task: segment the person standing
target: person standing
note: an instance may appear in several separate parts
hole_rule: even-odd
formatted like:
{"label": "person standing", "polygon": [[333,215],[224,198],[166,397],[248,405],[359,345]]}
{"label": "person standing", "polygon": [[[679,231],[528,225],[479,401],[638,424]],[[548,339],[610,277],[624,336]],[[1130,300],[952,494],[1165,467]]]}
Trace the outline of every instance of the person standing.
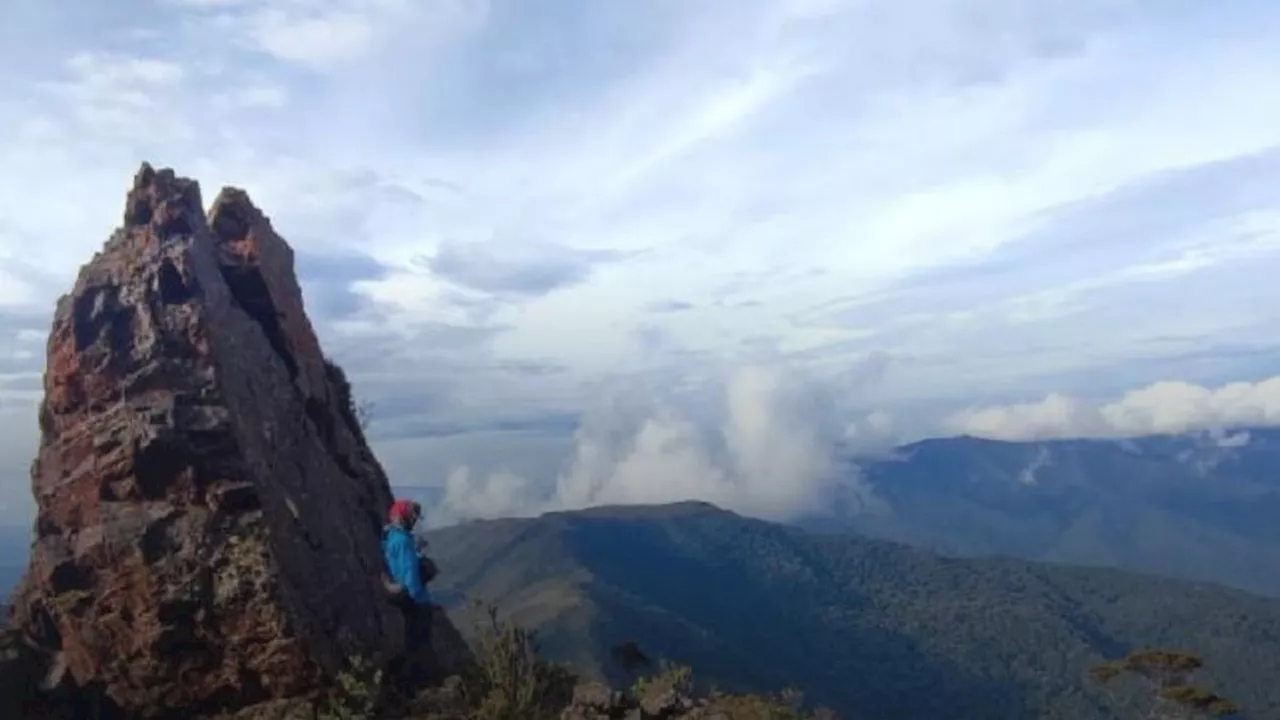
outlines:
{"label": "person standing", "polygon": [[426,683],[432,680],[430,660],[433,654],[430,648],[434,604],[425,583],[431,578],[424,576],[424,559],[419,556],[412,532],[421,518],[422,511],[419,503],[401,499],[394,502],[388,510],[388,522],[384,529],[382,540],[384,563],[384,583],[394,605],[401,611],[404,621],[403,649],[392,662],[390,668],[393,682],[409,697]]}
{"label": "person standing", "polygon": [[414,528],[421,519],[421,504],[404,499],[394,501],[388,512],[389,521],[383,532],[382,547],[390,591],[395,595],[403,596],[401,600],[416,605],[428,606],[433,603],[426,585],[428,578],[423,577],[423,560],[419,555],[412,533]]}

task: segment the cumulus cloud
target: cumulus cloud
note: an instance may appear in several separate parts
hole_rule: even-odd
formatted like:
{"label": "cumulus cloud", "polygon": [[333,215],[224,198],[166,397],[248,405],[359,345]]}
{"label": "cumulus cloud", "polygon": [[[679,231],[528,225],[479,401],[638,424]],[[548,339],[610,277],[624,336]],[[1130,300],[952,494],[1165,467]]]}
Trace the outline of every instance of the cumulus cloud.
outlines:
{"label": "cumulus cloud", "polygon": [[819,498],[818,490],[834,472],[831,437],[825,437],[821,414],[815,413],[803,389],[790,386],[779,372],[765,368],[743,368],[732,373],[723,392],[723,405],[714,424],[702,425],[667,408],[644,418],[628,439],[589,425],[577,434],[578,445],[570,468],[557,482],[557,499],[568,507],[607,503],[652,502],[700,498],[755,514],[788,516],[808,509]]}
{"label": "cumulus cloud", "polygon": [[442,496],[430,505],[424,505],[427,525],[438,525],[467,519],[533,515],[554,504],[546,502],[544,491],[526,476],[503,470],[484,475],[474,474],[469,467],[461,466],[453,469],[444,483]]}
{"label": "cumulus cloud", "polygon": [[647,401],[620,391],[584,414],[574,434],[572,453],[554,481],[541,483],[506,469],[478,478],[466,468],[456,469],[446,481],[444,498],[434,510],[436,522],[463,517],[532,513],[605,504],[660,503],[697,499],[756,516],[785,520],[820,509],[828,492],[857,482],[855,471],[838,457],[838,434],[830,412],[823,409],[822,387],[804,382],[780,368],[759,366],[734,369],[715,390],[718,402],[709,405],[701,392],[685,397],[669,392]]}
{"label": "cumulus cloud", "polygon": [[[1073,437],[1119,437],[1221,430],[1245,426],[1280,426],[1280,376],[1255,382],[1234,382],[1211,388],[1183,381],[1162,381],[1126,393],[1120,398],[1106,402],[1097,402],[1054,393],[1037,402],[979,407],[963,411],[949,418],[945,426],[953,432],[1004,440],[1028,440]],[[1223,443],[1242,442],[1238,436],[1227,436]]]}
{"label": "cumulus cloud", "polygon": [[846,445],[863,453],[870,454],[889,449],[903,437],[891,414],[883,410],[874,410],[865,414],[850,418],[844,427],[844,441]]}

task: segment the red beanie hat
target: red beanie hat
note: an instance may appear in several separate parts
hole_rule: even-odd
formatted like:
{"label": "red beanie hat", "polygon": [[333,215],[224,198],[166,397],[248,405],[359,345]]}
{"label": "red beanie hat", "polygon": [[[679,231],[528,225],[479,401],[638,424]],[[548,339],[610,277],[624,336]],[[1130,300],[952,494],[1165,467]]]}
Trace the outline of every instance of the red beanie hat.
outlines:
{"label": "red beanie hat", "polygon": [[398,499],[393,502],[389,509],[388,513],[389,521],[399,523],[407,517],[416,514],[420,514],[420,505],[416,502],[404,499]]}

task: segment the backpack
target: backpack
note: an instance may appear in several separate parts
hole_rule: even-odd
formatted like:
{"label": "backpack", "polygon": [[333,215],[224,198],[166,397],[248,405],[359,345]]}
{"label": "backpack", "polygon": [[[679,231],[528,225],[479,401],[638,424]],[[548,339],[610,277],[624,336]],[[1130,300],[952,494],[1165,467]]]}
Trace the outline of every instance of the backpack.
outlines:
{"label": "backpack", "polygon": [[438,574],[438,568],[436,564],[430,557],[424,556],[419,556],[419,568],[420,576],[424,585],[432,581]]}

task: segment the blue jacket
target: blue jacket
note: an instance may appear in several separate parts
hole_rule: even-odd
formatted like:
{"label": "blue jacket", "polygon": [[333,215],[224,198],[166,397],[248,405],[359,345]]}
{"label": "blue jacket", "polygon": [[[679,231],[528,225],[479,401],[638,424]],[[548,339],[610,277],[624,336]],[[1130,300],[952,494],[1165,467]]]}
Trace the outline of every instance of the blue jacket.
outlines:
{"label": "blue jacket", "polygon": [[392,525],[385,530],[382,541],[382,549],[387,572],[392,582],[399,584],[416,604],[423,605],[431,603],[431,597],[421,577],[416,546],[410,533],[402,527]]}

